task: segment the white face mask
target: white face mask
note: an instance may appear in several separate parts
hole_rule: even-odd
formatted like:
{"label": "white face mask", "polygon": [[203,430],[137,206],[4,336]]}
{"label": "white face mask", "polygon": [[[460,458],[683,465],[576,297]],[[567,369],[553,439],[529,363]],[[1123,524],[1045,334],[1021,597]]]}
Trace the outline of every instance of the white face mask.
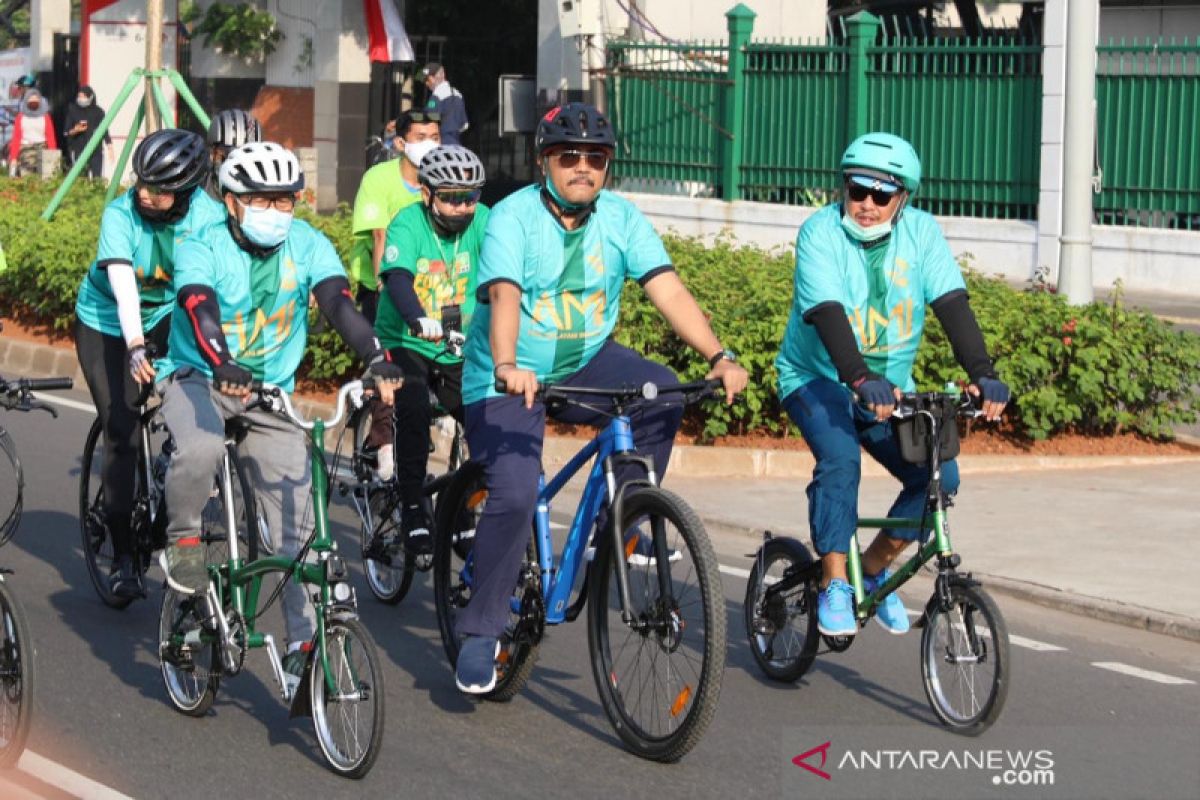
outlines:
{"label": "white face mask", "polygon": [[273,207],[262,209],[244,206],[244,214],[240,226],[244,235],[252,242],[262,247],[271,248],[276,246],[283,242],[286,238],[293,220],[293,214],[279,211]]}
{"label": "white face mask", "polygon": [[844,212],[841,221],[842,227],[852,238],[861,243],[867,243],[875,241],[891,233],[892,229],[892,219],[867,227],[861,225],[851,217],[848,213]]}
{"label": "white face mask", "polygon": [[411,143],[405,143],[403,153],[414,166],[419,166],[424,156],[439,146],[439,143],[431,139],[428,139]]}

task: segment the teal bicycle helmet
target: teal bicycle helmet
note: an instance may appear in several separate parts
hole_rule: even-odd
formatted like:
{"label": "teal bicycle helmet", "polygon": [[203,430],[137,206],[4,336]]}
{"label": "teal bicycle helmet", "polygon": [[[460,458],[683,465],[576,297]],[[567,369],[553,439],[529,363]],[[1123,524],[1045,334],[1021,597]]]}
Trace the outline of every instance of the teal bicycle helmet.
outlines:
{"label": "teal bicycle helmet", "polygon": [[842,156],[840,166],[842,173],[859,169],[882,174],[902,186],[911,194],[917,192],[921,179],[921,166],[919,157],[910,143],[901,137],[885,132],[871,132],[858,137],[847,147]]}

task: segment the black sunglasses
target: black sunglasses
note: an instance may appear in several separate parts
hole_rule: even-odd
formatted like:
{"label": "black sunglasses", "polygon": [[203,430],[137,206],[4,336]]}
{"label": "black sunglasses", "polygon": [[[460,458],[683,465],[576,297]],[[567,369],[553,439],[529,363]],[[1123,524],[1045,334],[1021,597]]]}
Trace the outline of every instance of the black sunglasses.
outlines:
{"label": "black sunglasses", "polygon": [[609,162],[610,154],[604,151],[563,150],[553,154],[562,168],[570,169],[578,165],[581,160],[585,160],[589,167],[597,171],[605,171]]}
{"label": "black sunglasses", "polygon": [[415,111],[411,111],[406,113],[411,123],[441,123],[440,113],[435,112]]}
{"label": "black sunglasses", "polygon": [[893,199],[899,195],[899,191],[889,192],[869,188],[853,182],[847,182],[846,186],[848,195],[851,200],[855,202],[864,202],[869,195],[876,206],[884,207],[891,203]]}
{"label": "black sunglasses", "polygon": [[438,200],[448,205],[455,206],[476,204],[479,200],[481,196],[481,190],[471,190],[467,191],[440,191],[435,194]]}

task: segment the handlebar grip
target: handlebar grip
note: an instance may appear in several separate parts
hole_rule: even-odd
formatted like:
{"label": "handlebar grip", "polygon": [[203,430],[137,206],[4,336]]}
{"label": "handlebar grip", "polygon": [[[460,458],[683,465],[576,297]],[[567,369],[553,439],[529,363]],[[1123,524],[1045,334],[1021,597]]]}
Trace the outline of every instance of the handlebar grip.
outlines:
{"label": "handlebar grip", "polygon": [[35,391],[43,391],[68,390],[73,388],[73,379],[66,377],[54,377],[56,378],[33,379],[26,379],[22,380],[22,384],[29,389]]}

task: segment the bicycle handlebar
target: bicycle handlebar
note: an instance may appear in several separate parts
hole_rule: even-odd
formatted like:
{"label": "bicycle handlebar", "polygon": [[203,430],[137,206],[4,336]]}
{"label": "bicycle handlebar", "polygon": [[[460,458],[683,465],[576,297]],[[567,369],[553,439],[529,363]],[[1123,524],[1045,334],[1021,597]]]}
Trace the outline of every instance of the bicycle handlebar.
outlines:
{"label": "bicycle handlebar", "polygon": [[[551,402],[555,400],[571,401],[573,395],[609,398],[614,404],[640,399],[652,401],[666,394],[681,394],[686,396],[685,402],[694,402],[703,399],[722,387],[722,381],[717,379],[659,386],[652,382],[646,382],[640,386],[604,387],[589,387],[558,384],[539,384],[534,397],[541,402]],[[496,391],[503,393],[507,392],[507,382],[498,377],[495,382]]]}
{"label": "bicycle handlebar", "polygon": [[47,391],[68,390],[73,388],[73,379],[66,377],[54,377],[56,378],[33,379],[22,379],[18,384],[32,391]]}
{"label": "bicycle handlebar", "polygon": [[[287,417],[296,425],[305,430],[312,430],[316,421],[306,421],[297,413],[288,394],[276,385],[255,381],[251,384],[251,392],[259,396],[257,402],[269,410],[282,414]],[[363,406],[363,392],[375,390],[375,381],[370,378],[349,381],[340,388],[334,404],[335,413],[332,418],[321,420],[326,428],[334,428],[341,422],[349,401],[356,408]]]}
{"label": "bicycle handlebar", "polygon": [[56,409],[32,397],[32,391],[48,391],[72,389],[73,379],[66,377],[55,377],[53,378],[23,378],[11,381],[0,378],[0,406],[9,410],[27,411],[45,410],[57,419],[58,414]]}

